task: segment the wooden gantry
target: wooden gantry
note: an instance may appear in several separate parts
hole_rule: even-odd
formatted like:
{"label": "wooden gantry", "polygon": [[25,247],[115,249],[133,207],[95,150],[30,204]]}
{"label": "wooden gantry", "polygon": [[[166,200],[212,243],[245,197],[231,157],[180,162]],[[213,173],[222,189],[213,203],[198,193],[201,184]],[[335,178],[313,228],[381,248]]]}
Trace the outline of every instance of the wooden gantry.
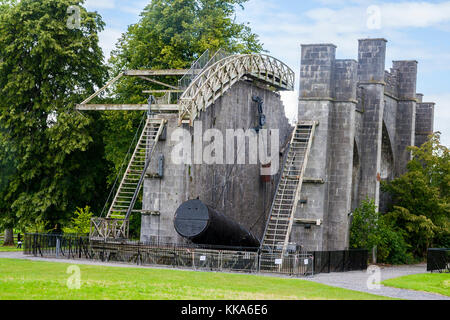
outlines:
{"label": "wooden gantry", "polygon": [[193,73],[192,70],[179,69],[157,70],[130,70],[122,72],[110,81],[103,87],[84,101],[76,106],[76,110],[83,111],[144,111],[149,109],[149,104],[89,104],[92,100],[123,77],[137,77],[155,84],[166,86],[166,90],[144,90],[143,94],[162,93],[169,95],[169,102],[173,94],[180,96],[176,104],[167,103],[165,104],[157,103],[150,106],[151,111],[157,113],[179,113],[179,124],[188,123],[192,124],[200,112],[205,110],[210,106],[238,81],[244,79],[254,79],[264,84],[269,88],[275,90],[294,90],[295,74],[289,67],[280,61],[270,56],[262,54],[246,54],[244,55],[230,55],[212,64],[207,64],[205,69],[194,70],[197,75],[187,88],[180,88],[152,78],[152,77],[175,76],[184,76],[189,73]]}
{"label": "wooden gantry", "polygon": [[[146,134],[144,130],[122,180],[106,218],[94,218],[91,223],[91,239],[124,239],[128,238],[129,213],[138,211],[133,208],[150,160],[152,152],[162,132],[166,120],[158,119],[157,114],[166,113],[178,113],[179,125],[186,123],[191,126],[200,113],[209,107],[237,82],[241,80],[250,80],[259,82],[269,89],[277,91],[294,89],[295,74],[289,67],[280,61],[268,55],[260,54],[227,55],[220,51],[215,54],[208,60],[203,58],[208,56],[208,51],[193,64],[190,70],[130,70],[122,72],[85,100],[76,106],[76,110],[81,111],[148,111],[147,129],[153,129],[150,144],[142,142],[151,134]],[[144,90],[142,94],[164,94],[163,98],[149,97],[148,104],[90,104],[91,101],[119,81],[123,77],[136,77],[167,88],[163,90]],[[165,83],[159,79],[167,76],[178,76],[182,77],[177,86]],[[149,149],[150,153],[143,149]]]}

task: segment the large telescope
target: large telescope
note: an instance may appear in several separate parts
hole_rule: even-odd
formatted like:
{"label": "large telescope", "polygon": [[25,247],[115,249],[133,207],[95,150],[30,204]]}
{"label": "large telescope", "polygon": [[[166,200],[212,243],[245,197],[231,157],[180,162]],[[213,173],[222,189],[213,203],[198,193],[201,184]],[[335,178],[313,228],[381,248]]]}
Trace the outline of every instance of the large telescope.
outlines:
{"label": "large telescope", "polygon": [[198,244],[233,247],[260,247],[260,242],[256,237],[232,219],[216,211],[199,200],[191,200],[184,203],[177,209],[174,220],[174,225],[175,229],[179,235],[192,241],[193,243]]}

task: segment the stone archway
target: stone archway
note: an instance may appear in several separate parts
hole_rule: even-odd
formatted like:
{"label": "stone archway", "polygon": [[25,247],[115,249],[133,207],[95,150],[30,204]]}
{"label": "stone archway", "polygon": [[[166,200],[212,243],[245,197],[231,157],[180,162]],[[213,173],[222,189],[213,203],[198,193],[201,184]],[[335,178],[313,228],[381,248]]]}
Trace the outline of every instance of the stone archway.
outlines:
{"label": "stone archway", "polygon": [[[394,162],[393,151],[389,134],[386,126],[383,121],[382,130],[382,139],[381,154],[380,175],[381,181],[391,181],[394,177]],[[380,212],[387,212],[391,201],[390,195],[380,190],[379,208]]]}
{"label": "stone archway", "polygon": [[357,208],[359,204],[358,201],[359,183],[360,177],[360,157],[358,149],[357,143],[358,142],[354,141],[353,156],[353,160],[352,181],[352,195],[351,208],[352,212]]}

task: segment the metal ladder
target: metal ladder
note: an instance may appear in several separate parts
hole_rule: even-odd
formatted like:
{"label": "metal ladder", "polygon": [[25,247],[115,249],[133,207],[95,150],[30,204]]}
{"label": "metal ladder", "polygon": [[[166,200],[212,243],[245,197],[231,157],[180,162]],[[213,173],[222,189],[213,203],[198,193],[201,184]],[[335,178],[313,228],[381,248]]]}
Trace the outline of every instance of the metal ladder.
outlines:
{"label": "metal ladder", "polygon": [[130,161],[128,165],[107,215],[107,218],[112,219],[127,220],[130,216],[132,212],[137,212],[133,210],[139,193],[141,189],[147,170],[150,164],[153,153],[162,133],[167,120],[162,119],[148,118]]}
{"label": "metal ladder", "polygon": [[297,123],[293,133],[288,153],[283,170],[274,199],[261,246],[262,251],[269,251],[272,253],[280,253],[282,258],[287,249],[295,214],[300,197],[303,180],[308,158],[311,148],[312,142],[317,124],[316,122],[307,122],[303,121]]}

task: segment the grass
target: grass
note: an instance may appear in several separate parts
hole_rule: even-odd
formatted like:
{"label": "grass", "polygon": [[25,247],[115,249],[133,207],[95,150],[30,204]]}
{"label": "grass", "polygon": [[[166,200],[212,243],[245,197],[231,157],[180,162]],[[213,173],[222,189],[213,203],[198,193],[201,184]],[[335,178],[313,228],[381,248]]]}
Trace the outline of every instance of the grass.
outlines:
{"label": "grass", "polygon": [[404,289],[408,289],[428,292],[435,293],[447,296],[450,296],[450,273],[427,273],[425,274],[418,274],[410,275],[392,279],[389,279],[382,282],[383,285],[393,287]]}
{"label": "grass", "polygon": [[17,249],[17,246],[4,246],[0,244],[0,252],[19,252],[23,251],[22,247],[21,249]]}
{"label": "grass", "polygon": [[0,240],[0,252],[19,252],[23,250],[24,249],[17,249],[17,244],[16,244],[13,246],[3,246],[3,240]]}
{"label": "grass", "polygon": [[70,264],[12,259],[0,259],[0,300],[14,300],[18,299],[35,300],[143,300],[206,300],[306,300],[324,300],[328,299],[339,300],[373,300],[389,298],[329,286],[305,280],[251,275],[185,271],[164,269],[111,267],[87,265],[79,265],[81,272],[81,288],[77,290],[69,290],[66,283],[71,275],[66,272]]}

